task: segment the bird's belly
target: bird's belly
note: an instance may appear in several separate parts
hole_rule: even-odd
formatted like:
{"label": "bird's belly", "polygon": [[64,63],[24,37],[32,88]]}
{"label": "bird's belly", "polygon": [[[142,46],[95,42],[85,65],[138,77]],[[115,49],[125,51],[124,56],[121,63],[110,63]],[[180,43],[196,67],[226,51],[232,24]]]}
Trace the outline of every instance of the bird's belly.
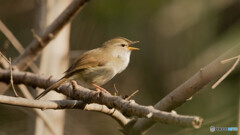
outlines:
{"label": "bird's belly", "polygon": [[82,71],[78,74],[73,77],[73,79],[77,80],[81,86],[82,85],[83,87],[92,88],[96,88],[92,86],[92,84],[96,84],[100,86],[104,84],[113,78],[116,74],[111,68],[105,67],[95,67],[93,68],[89,68],[83,71]]}

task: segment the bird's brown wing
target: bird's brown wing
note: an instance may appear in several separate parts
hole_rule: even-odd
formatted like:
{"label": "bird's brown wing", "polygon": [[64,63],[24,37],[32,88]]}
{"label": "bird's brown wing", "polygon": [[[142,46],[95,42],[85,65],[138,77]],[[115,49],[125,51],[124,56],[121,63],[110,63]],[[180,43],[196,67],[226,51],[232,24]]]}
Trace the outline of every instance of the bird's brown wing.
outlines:
{"label": "bird's brown wing", "polygon": [[92,51],[85,53],[78,58],[77,61],[75,61],[69,69],[65,72],[67,74],[64,76],[71,76],[76,72],[86,69],[90,67],[102,66],[106,63],[102,58],[95,54],[95,50],[92,50]]}
{"label": "bird's brown wing", "polygon": [[[99,57],[99,53],[95,53],[96,51],[100,52],[96,48],[95,50],[89,51],[81,55],[73,65],[65,72],[65,76],[60,79],[55,83],[49,87],[35,98],[35,99],[39,99],[45,95],[51,90],[56,88],[63,83],[70,77],[75,73],[79,71],[83,70],[90,67],[102,66],[106,63],[104,62],[102,57]],[[101,56],[101,53],[100,54]]]}

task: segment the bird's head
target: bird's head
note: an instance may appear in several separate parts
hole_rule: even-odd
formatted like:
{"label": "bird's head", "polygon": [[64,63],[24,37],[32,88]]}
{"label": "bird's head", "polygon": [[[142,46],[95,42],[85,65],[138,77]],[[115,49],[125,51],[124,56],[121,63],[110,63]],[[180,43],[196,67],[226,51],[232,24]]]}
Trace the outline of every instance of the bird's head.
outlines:
{"label": "bird's head", "polygon": [[139,48],[132,47],[130,46],[137,43],[140,41],[132,41],[126,38],[120,37],[116,37],[118,38],[114,38],[105,42],[103,45],[105,48],[112,50],[112,52],[119,53],[119,54],[124,53],[129,53],[134,50],[139,50]]}

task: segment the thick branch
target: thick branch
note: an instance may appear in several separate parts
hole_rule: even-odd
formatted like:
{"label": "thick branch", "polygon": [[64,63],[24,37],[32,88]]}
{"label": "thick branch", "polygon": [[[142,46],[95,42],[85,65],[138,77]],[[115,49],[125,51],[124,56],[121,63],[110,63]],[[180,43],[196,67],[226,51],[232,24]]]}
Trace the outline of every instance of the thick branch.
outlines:
{"label": "thick branch", "polygon": [[45,31],[38,37],[42,40],[41,41],[40,43],[37,39],[33,39],[33,40],[28,46],[22,55],[19,56],[13,63],[13,65],[17,66],[19,70],[24,70],[38,57],[45,46],[53,39],[54,39],[59,32],[66,24],[70,22],[75,15],[82,9],[88,0],[75,0],[59,15],[60,16],[56,18],[51,25],[46,28]]}
{"label": "thick branch", "polygon": [[[124,114],[128,116],[135,116],[148,118],[153,120],[156,121],[169,124],[174,124],[184,126],[191,126],[196,128],[200,126],[202,122],[202,119],[196,116],[184,116],[176,114],[165,112],[160,111],[155,109],[151,106],[143,106],[136,103],[132,101],[127,101],[119,97],[96,92],[80,86],[76,84],[74,84],[74,88],[70,87],[69,86],[69,85],[64,84],[59,88],[55,91],[62,93],[71,98],[81,100],[86,103],[95,103],[105,105],[110,108],[115,108],[119,110]],[[46,78],[35,75],[31,73],[21,72],[13,72],[13,77],[16,84],[22,83],[35,87],[47,88],[48,87],[56,81],[57,80],[50,80]],[[0,81],[9,82],[10,74],[9,70],[4,70],[0,69]]]}
{"label": "thick branch", "polygon": [[[237,45],[219,57],[203,68],[202,68],[194,75],[189,79],[174,90],[157,103],[154,107],[160,110],[165,111],[170,111],[180,106],[200,90],[206,85],[210,82],[214,80],[223,75],[226,71],[230,69],[233,63],[223,64],[221,64],[221,61],[232,57],[240,54],[240,45]],[[140,134],[145,131],[149,129],[151,126],[155,124],[155,122],[151,120],[139,118],[132,129],[133,129],[133,134]]]}
{"label": "thick branch", "polygon": [[131,119],[128,119],[124,116],[117,110],[113,109],[110,109],[103,105],[95,104],[85,104],[84,102],[77,100],[57,100],[49,101],[37,100],[29,99],[18,97],[12,97],[8,96],[0,95],[0,103],[9,105],[25,107],[43,109],[41,110],[50,109],[79,109],[88,111],[92,111],[101,112],[109,115],[116,120],[119,124],[123,126],[127,124],[130,120]]}

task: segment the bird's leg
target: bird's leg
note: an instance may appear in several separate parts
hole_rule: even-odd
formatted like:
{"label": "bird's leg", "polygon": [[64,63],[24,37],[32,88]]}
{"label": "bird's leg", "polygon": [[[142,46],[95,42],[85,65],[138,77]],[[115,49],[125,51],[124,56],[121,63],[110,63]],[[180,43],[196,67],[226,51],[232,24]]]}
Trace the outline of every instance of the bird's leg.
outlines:
{"label": "bird's leg", "polygon": [[100,91],[99,90],[105,93],[110,94],[107,90],[101,87],[96,84],[93,83],[92,85],[95,87],[96,87],[96,91]]}

